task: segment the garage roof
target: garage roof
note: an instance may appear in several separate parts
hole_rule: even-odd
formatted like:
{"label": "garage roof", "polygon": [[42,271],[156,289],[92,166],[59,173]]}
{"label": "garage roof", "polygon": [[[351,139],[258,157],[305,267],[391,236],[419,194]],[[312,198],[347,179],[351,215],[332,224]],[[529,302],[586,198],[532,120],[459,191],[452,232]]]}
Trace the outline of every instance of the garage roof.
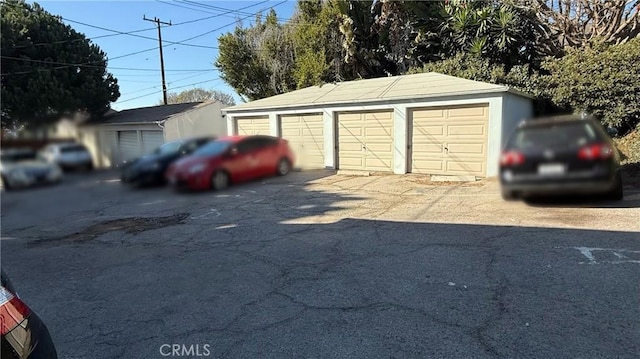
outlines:
{"label": "garage roof", "polygon": [[122,124],[145,123],[153,123],[165,120],[177,114],[189,111],[196,108],[210,104],[211,102],[193,102],[189,103],[163,105],[130,109],[108,114],[102,117],[89,120],[86,124]]}
{"label": "garage roof", "polygon": [[222,110],[228,112],[276,108],[286,108],[316,105],[341,104],[385,101],[424,98],[457,95],[466,95],[501,92],[511,92],[526,97],[532,98],[532,96],[502,85],[498,85],[455,77],[433,72],[417,74],[360,80],[314,86],[230,107]]}

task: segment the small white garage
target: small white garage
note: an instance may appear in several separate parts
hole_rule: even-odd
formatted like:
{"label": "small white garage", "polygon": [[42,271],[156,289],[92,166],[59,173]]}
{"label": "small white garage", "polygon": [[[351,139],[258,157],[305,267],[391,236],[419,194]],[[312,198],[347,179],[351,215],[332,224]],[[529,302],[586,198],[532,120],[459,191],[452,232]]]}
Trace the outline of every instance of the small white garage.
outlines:
{"label": "small white garage", "polygon": [[299,167],[308,168],[324,168],[376,172],[410,173],[486,177],[496,176],[498,157],[505,140],[521,120],[533,114],[532,96],[501,85],[480,82],[434,73],[420,74],[345,82],[311,87],[231,107],[225,109],[230,134],[269,134],[287,139],[296,153]]}
{"label": "small white garage", "polygon": [[93,155],[96,166],[105,167],[149,153],[166,142],[178,139],[199,136],[223,136],[227,134],[227,123],[221,112],[223,105],[218,101],[164,105],[125,110],[111,113],[101,118],[92,119],[80,125],[75,133],[76,139],[87,146]]}

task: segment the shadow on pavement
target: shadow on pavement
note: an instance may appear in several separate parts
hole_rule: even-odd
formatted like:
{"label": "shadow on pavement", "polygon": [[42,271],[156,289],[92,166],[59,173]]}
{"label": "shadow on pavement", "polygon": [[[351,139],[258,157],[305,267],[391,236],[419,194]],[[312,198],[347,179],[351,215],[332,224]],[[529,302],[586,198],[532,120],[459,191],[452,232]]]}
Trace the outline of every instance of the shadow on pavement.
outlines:
{"label": "shadow on pavement", "polygon": [[[638,284],[640,280],[640,248],[639,233],[569,229],[383,221],[331,216],[345,207],[342,202],[362,199],[342,193],[310,191],[305,184],[329,174],[322,172],[267,180],[275,186],[240,186],[225,191],[228,197],[215,197],[216,211],[193,215],[173,225],[132,230],[128,223],[106,223],[127,229],[105,233],[103,227],[88,226],[90,238],[76,232],[82,241],[58,241],[48,246],[30,246],[25,238],[2,240],[2,264],[22,296],[47,323],[61,358],[158,358],[163,344],[207,345],[213,358],[371,358],[375,357],[466,358],[576,358],[599,357],[634,358],[640,348],[640,318]],[[251,188],[264,188],[265,196],[233,197]],[[303,224],[288,224],[304,218],[312,218]],[[328,216],[333,222],[318,223]]]}
{"label": "shadow on pavement", "polygon": [[625,188],[625,197],[621,200],[617,201],[609,200],[604,196],[590,195],[574,195],[552,196],[536,196],[525,199],[525,203],[534,207],[543,207],[590,208],[640,208],[640,190],[637,189]]}

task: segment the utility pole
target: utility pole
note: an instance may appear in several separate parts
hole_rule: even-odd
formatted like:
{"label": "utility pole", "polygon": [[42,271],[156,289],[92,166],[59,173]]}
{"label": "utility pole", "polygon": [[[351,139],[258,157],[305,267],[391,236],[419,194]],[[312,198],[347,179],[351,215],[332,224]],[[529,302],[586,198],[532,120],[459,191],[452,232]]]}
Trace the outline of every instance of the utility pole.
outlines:
{"label": "utility pole", "polygon": [[143,15],[143,20],[153,22],[157,24],[158,34],[159,45],[160,57],[161,73],[162,79],[163,99],[164,105],[167,105],[167,89],[165,79],[165,74],[163,56],[163,50],[161,32],[161,24],[172,26],[171,21],[167,22],[164,22],[159,19],[155,17],[151,19],[146,18],[146,15]]}

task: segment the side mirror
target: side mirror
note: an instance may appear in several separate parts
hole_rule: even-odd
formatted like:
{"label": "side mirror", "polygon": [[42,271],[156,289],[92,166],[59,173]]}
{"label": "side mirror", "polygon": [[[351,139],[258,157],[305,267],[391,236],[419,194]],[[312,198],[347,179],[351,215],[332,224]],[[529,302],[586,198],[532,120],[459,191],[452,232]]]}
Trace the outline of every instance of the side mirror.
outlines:
{"label": "side mirror", "polygon": [[618,130],[616,128],[612,127],[608,127],[607,129],[607,133],[612,137],[616,136],[618,134]]}
{"label": "side mirror", "polygon": [[234,157],[238,155],[238,149],[234,147],[230,149],[229,150],[227,154],[230,158]]}

